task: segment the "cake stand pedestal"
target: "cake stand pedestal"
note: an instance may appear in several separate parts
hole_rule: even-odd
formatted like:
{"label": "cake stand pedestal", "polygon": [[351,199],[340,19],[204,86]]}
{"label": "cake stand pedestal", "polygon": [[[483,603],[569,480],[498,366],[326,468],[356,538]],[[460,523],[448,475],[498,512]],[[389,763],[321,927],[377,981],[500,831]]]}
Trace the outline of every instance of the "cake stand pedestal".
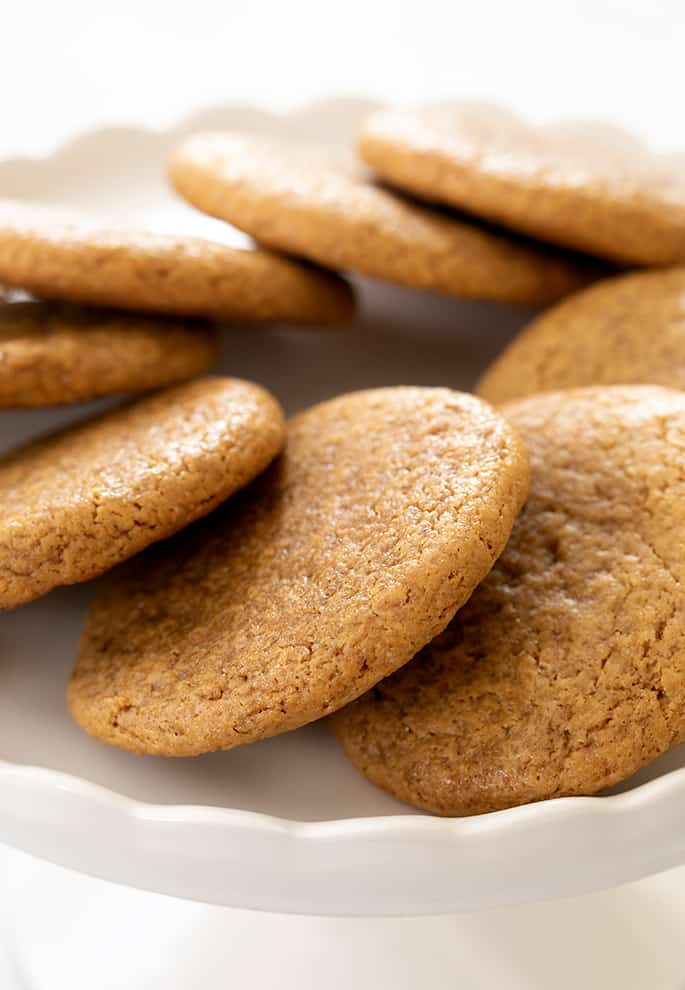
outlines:
{"label": "cake stand pedestal", "polygon": [[682,933],[685,923],[685,867],[616,889],[578,898],[475,913],[418,918],[322,918],[272,914],[206,906],[137,891],[85,877],[0,847],[0,875],[3,879],[3,939],[9,964],[0,956],[0,988],[9,990],[184,990],[196,986],[214,990],[228,986],[258,990],[350,990],[417,990],[549,990],[605,990],[643,990],[647,987],[683,990]]}

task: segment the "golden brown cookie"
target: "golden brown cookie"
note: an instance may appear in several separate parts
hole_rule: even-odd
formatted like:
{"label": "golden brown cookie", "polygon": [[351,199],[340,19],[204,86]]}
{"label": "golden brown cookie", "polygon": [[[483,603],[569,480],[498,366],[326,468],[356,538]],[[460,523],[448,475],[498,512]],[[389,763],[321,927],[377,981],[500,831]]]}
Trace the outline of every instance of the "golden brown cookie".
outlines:
{"label": "golden brown cookie", "polygon": [[655,155],[624,133],[588,126],[532,127],[514,116],[490,109],[464,107],[411,110],[386,110],[373,115],[362,130],[359,147],[362,158],[387,181],[425,199],[450,205],[542,240],[621,262],[648,265],[669,265],[685,260],[685,182],[682,162]]}
{"label": "golden brown cookie", "polygon": [[49,299],[133,310],[160,312],[183,316],[206,316],[250,322],[322,323],[347,319],[353,314],[354,302],[350,287],[338,277],[261,250],[240,249],[195,237],[175,236],[106,225],[101,221],[30,204],[0,201],[0,281]]}
{"label": "golden brown cookie", "polygon": [[324,265],[354,271],[409,286],[455,295],[529,304],[550,303],[586,284],[596,273],[578,260],[485,227],[418,206],[372,183],[361,171],[342,166],[301,145],[270,142],[260,138],[229,134],[201,134],[188,139],[177,151],[170,165],[170,176],[178,192],[202,211],[233,224],[272,248],[287,251]]}
{"label": "golden brown cookie", "polygon": [[487,572],[502,549],[527,488],[527,462],[520,440],[511,426],[484,402],[450,390],[406,387],[354,393],[315,406],[291,420],[285,452],[256,485],[193,528],[115,571],[100,591],[87,622],[68,695],[71,712],[82,727],[105,742],[137,752],[177,756],[229,748],[293,729],[339,708],[406,661],[446,624]]}
{"label": "golden brown cookie", "polygon": [[206,326],[37,302],[0,303],[0,408],[25,408],[70,403],[112,394],[141,392],[170,385],[204,372],[219,358],[220,338],[217,332]]}
{"label": "golden brown cookie", "polygon": [[531,457],[531,490],[506,549],[492,571],[448,628],[409,665],[335,717],[334,728],[349,758],[370,780],[410,804],[446,815],[476,814],[552,797],[592,794],[623,779],[685,738],[685,394],[650,386],[609,386],[534,396],[502,409],[521,432]]}
{"label": "golden brown cookie", "polygon": [[82,581],[101,573],[157,540],[163,539],[208,512],[262,471],[281,448],[284,434],[282,413],[276,401],[258,385],[230,378],[207,378],[170,389],[33,443],[0,458],[0,607],[9,608],[34,599],[56,586]]}
{"label": "golden brown cookie", "polygon": [[572,297],[539,317],[513,341],[486,372],[478,385],[478,394],[492,402],[498,403],[540,392],[598,384],[657,384],[685,390],[685,268],[632,273],[604,281]]}

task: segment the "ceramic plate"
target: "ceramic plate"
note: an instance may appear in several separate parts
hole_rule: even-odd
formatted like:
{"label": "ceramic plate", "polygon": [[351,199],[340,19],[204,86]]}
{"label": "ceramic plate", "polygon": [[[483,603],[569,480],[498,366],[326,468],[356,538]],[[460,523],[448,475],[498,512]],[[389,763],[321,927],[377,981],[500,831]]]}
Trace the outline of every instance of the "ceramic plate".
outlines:
{"label": "ceramic plate", "polygon": [[[0,619],[0,840],[60,864],[124,884],[218,904],[292,912],[342,914],[415,914],[471,909],[583,892],[633,879],[685,861],[685,748],[674,752],[609,796],[559,800],[470,819],[441,819],[415,813],[371,786],[347,764],[324,723],[238,750],[186,760],[149,759],[112,750],[86,737],[67,716],[63,692],[93,585],[59,590]],[[530,317],[530,312],[488,304],[462,302],[360,281],[363,311],[356,325],[332,328],[226,329],[224,371],[265,383],[291,411],[346,390],[411,383],[471,388],[480,370]],[[165,186],[164,163],[180,136],[196,129],[233,128],[303,137],[341,146],[348,144],[369,104],[340,100],[280,118],[236,107],[201,113],[169,133],[118,129],[83,135],[44,160],[0,162],[0,195],[78,206],[162,230],[184,230],[241,243],[242,235],[183,206]],[[86,413],[84,406],[56,411],[0,415],[1,448]]]}

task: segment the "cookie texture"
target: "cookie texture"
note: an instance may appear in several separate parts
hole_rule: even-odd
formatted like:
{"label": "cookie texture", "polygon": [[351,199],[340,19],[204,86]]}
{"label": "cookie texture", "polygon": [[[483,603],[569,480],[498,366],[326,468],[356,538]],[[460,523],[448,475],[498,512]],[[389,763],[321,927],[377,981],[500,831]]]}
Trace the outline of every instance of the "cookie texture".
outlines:
{"label": "cookie texture", "polygon": [[655,384],[685,390],[685,268],[631,273],[601,282],[551,309],[537,319],[516,338],[486,372],[479,383],[477,393],[492,402],[499,403],[540,392],[600,384]]}
{"label": "cookie texture", "polygon": [[658,156],[623,131],[591,125],[530,126],[515,116],[493,108],[464,106],[382,111],[370,118],[360,134],[360,156],[389,182],[427,200],[447,204],[543,240],[624,263],[646,265],[667,265],[685,261],[685,175],[683,157]]}
{"label": "cookie texture", "polygon": [[355,310],[351,288],[341,278],[262,250],[240,249],[196,237],[168,235],[107,225],[92,218],[26,203],[0,200],[0,281],[47,299],[184,316],[202,316],[249,322],[321,323],[349,319]]}
{"label": "cookie texture", "polygon": [[0,303],[0,408],[14,408],[59,405],[113,394],[142,392],[171,385],[202,373],[219,359],[220,337],[216,331],[205,326],[117,313],[35,302]]}
{"label": "cookie texture", "polygon": [[309,409],[291,420],[284,454],[256,484],[203,521],[112,573],[99,593],[87,621],[68,695],[71,713],[84,729],[108,743],[137,752],[178,756],[229,748],[293,729],[339,708],[408,660],[446,625],[490,568],[503,547],[527,487],[528,467],[523,447],[513,428],[484,402],[450,390],[401,387],[345,395]]}
{"label": "cookie texture", "polygon": [[685,738],[685,394],[657,387],[617,386],[539,395],[502,409],[521,432],[531,457],[531,492],[501,559],[448,628],[403,669],[335,717],[334,728],[349,758],[370,780],[406,802],[444,815],[470,815],[560,796],[592,794],[620,781]]}
{"label": "cookie texture", "polygon": [[39,597],[54,587],[89,579],[204,515],[262,471],[282,447],[284,432],[282,413],[276,401],[259,386],[235,379],[207,378],[170,389],[28,445],[0,458],[0,607],[12,607]]}
{"label": "cookie texture", "polygon": [[177,151],[170,164],[170,176],[178,192],[200,210],[230,222],[269,247],[299,255],[317,263],[374,276],[408,286],[455,295],[528,304],[545,304],[556,300],[590,281],[596,271],[578,260],[485,227],[414,204],[373,183],[361,169],[327,159],[316,149],[236,134],[199,134],[187,140]]}

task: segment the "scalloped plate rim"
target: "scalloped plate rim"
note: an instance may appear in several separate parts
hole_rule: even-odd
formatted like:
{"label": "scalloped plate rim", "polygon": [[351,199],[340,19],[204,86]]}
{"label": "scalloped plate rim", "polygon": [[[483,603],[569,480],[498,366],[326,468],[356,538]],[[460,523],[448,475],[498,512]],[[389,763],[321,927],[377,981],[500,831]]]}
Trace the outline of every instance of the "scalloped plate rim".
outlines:
{"label": "scalloped plate rim", "polygon": [[256,828],[265,831],[287,832],[296,838],[309,839],[346,831],[358,835],[366,829],[371,833],[377,833],[380,828],[401,832],[409,826],[424,831],[446,831],[455,839],[455,830],[466,832],[488,828],[500,829],[525,818],[534,819],[559,815],[576,808],[590,814],[626,814],[648,804],[651,798],[665,798],[670,789],[681,791],[685,798],[685,767],[679,768],[620,793],[595,796],[565,796],[469,817],[453,817],[411,813],[386,816],[352,817],[333,820],[310,821],[285,818],[261,812],[196,804],[159,804],[145,802],[120,793],[110,788],[63,771],[0,760],[0,780],[7,777],[38,783],[47,789],[50,784],[110,806],[118,811],[149,822],[182,822],[200,824],[246,824],[252,821]]}

